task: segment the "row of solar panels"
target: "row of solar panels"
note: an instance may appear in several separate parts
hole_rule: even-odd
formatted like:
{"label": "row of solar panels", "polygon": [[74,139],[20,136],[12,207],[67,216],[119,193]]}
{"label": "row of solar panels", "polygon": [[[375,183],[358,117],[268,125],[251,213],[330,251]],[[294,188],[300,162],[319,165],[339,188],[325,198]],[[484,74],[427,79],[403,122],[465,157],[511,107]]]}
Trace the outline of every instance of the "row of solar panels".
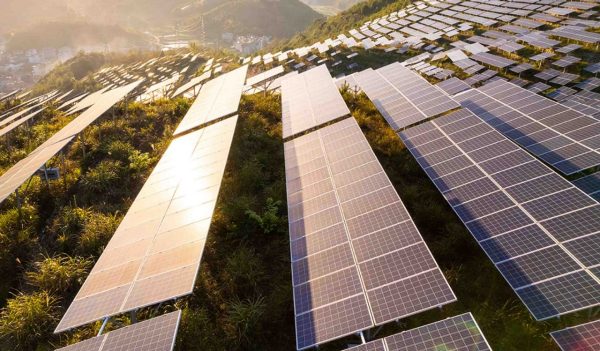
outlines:
{"label": "row of solar panels", "polygon": [[[455,301],[455,296],[418,230],[355,120],[349,118],[324,126],[328,122],[347,116],[349,111],[325,67],[322,66],[282,81],[283,127],[289,140],[285,144],[285,161],[296,330],[297,349],[305,349]],[[469,346],[477,345],[479,350],[489,350],[487,343],[476,327],[471,315],[464,316],[359,346],[356,350],[391,350],[420,349],[426,345],[445,343],[465,346],[464,332],[475,331]],[[421,335],[434,330],[441,331],[444,335]]]}
{"label": "row of solar panels", "polygon": [[[285,143],[286,172],[297,338],[297,348],[303,349],[427,309],[442,305],[455,299],[443,276],[434,274],[438,267],[353,118],[327,125],[349,114],[326,69],[320,67],[282,82],[283,123]],[[476,116],[468,109],[457,110],[462,99],[456,100],[397,63],[376,71],[370,70],[352,76],[360,88],[365,91],[394,129],[399,130],[442,114],[446,115],[400,132],[400,137],[533,315],[540,320],[600,305],[600,258],[599,251],[600,205],[494,129],[488,119]],[[517,95],[513,85],[500,87],[491,85],[484,90],[513,110],[521,116],[542,109],[561,115],[570,130],[589,129],[596,122],[569,109],[557,109],[556,103],[534,94]],[[587,142],[588,137],[583,136],[575,142]]]}
{"label": "row of solar panels", "polygon": [[[237,111],[247,71],[247,65],[206,83],[176,131],[174,139],[149,177],[54,332],[61,332],[101,319],[107,320],[112,316],[177,298],[192,293],[235,130],[238,116],[232,117]],[[106,334],[68,347],[63,350],[172,350],[180,313],[176,312]]]}
{"label": "row of solar panels", "polygon": [[[399,133],[405,144],[491,259],[537,319],[544,319],[598,305],[600,298],[599,271],[600,259],[599,250],[600,207],[598,203],[506,138],[508,137],[547,163],[566,173],[583,170],[599,164],[597,144],[600,133],[598,121],[575,111],[563,107],[552,101],[505,82],[493,82],[479,89],[472,89],[454,96],[467,110],[458,111]],[[395,115],[388,105],[377,105],[384,115]],[[398,86],[396,94],[403,96],[408,90]],[[382,96],[370,94],[372,101],[380,101]],[[368,93],[369,85],[361,86]]]}

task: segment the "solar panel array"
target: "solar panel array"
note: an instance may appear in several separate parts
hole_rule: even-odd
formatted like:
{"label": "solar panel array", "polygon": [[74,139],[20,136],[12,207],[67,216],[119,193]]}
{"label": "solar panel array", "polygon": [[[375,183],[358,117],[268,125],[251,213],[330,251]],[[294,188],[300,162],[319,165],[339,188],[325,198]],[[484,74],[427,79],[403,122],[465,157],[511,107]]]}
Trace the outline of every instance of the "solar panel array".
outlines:
{"label": "solar panel array", "polygon": [[564,174],[572,174],[600,164],[600,121],[545,98],[508,82],[496,81],[477,89],[460,94],[456,98],[463,106],[479,116],[495,128],[520,145]]}
{"label": "solar panel array", "polygon": [[296,322],[297,348],[304,349],[384,323],[449,303],[457,300],[393,186],[387,177],[356,121],[350,118],[285,143],[286,175]]}
{"label": "solar panel array", "polygon": [[598,305],[600,301],[600,277],[596,275],[600,260],[600,205],[570,183],[501,135],[480,118],[464,109],[400,133],[404,143],[511,286],[538,321]]}
{"label": "solar panel array", "polygon": [[390,83],[423,114],[425,118],[429,118],[459,107],[459,105],[441,90],[433,86],[418,74],[396,62],[392,64],[385,66],[377,70],[383,78],[384,77]]}
{"label": "solar panel array", "polygon": [[552,337],[559,346],[562,351],[595,351],[600,349],[600,320],[595,321],[583,324],[551,333]]}
{"label": "solar panel array", "polygon": [[64,331],[96,320],[186,295],[192,292],[219,191],[237,121],[236,117],[216,123],[205,128],[180,137],[173,141],[147,180],[58,326],[56,332]]}
{"label": "solar panel array", "polygon": [[201,90],[198,96],[175,131],[174,135],[179,135],[216,120],[220,118],[232,115],[237,112],[247,74],[248,66],[246,65],[218,77],[203,85]]}
{"label": "solar panel array", "polygon": [[56,351],[173,351],[177,332],[181,316],[181,311],[176,311],[122,328],[94,338],[59,349]]}
{"label": "solar panel array", "polygon": [[300,74],[294,75],[282,81],[281,89],[282,109],[283,138],[285,139],[341,117],[348,116],[350,112],[339,92],[325,64],[317,67]]}
{"label": "solar panel array", "polygon": [[444,350],[461,351],[491,351],[491,348],[476,322],[471,313],[466,313],[461,315],[450,318],[396,334],[358,346],[348,349],[348,351],[440,351]]}
{"label": "solar panel array", "polygon": [[472,88],[468,84],[456,77],[451,78],[441,82],[437,83],[436,86],[444,91],[450,95],[455,95],[464,91],[471,89]]}
{"label": "solar panel array", "polygon": [[43,165],[64,147],[79,133],[103,114],[111,107],[134,89],[140,82],[136,82],[126,86],[112,90],[104,94],[100,97],[98,102],[75,119],[37,148],[25,158],[20,161],[0,176],[0,203],[14,192]]}
{"label": "solar panel array", "polygon": [[399,130],[427,118],[422,112],[403,95],[377,71],[369,69],[356,74],[352,76],[358,85],[367,95],[391,126],[395,130]]}

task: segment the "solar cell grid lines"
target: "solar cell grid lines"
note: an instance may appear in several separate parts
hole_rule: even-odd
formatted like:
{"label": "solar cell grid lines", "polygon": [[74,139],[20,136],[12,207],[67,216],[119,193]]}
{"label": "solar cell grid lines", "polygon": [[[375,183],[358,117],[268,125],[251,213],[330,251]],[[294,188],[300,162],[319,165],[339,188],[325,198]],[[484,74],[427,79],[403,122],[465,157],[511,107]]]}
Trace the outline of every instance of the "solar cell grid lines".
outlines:
{"label": "solar cell grid lines", "polygon": [[600,164],[600,155],[599,151],[600,139],[600,124],[598,120],[519,87],[509,83],[500,81],[491,83],[478,89],[461,95],[457,98],[463,106],[483,118],[486,122],[529,151],[564,174],[570,175]]}
{"label": "solar cell grid lines", "polygon": [[471,59],[488,65],[502,69],[506,67],[510,66],[516,63],[515,61],[499,56],[492,54],[484,52],[480,52],[471,56]]}
{"label": "solar cell grid lines", "polygon": [[388,82],[407,100],[424,115],[423,119],[435,116],[453,109],[460,106],[440,89],[432,85],[422,77],[416,73],[398,63],[393,63],[377,70],[378,73]]}
{"label": "solar cell grid lines", "polygon": [[358,346],[347,349],[349,351],[429,351],[449,350],[456,351],[491,351],[491,348],[476,322],[471,313],[466,313],[461,315],[453,317],[396,334]]}
{"label": "solar cell grid lines", "polygon": [[112,331],[103,335],[58,349],[55,351],[171,351],[174,349],[176,336],[181,316],[181,311],[177,311],[127,326],[123,328]]}
{"label": "solar cell grid lines", "polygon": [[455,95],[464,91],[471,89],[471,87],[463,81],[458,78],[454,77],[436,84],[437,88],[438,87],[450,95]]}
{"label": "solar cell grid lines", "polygon": [[407,147],[504,277],[538,321],[599,305],[600,280],[592,271],[600,264],[598,252],[600,236],[600,205],[595,201],[501,135],[479,117],[466,110],[462,110],[426,123],[418,128],[411,129],[399,134]]}
{"label": "solar cell grid lines", "polygon": [[595,173],[590,175],[583,177],[573,181],[573,184],[586,193],[600,202],[600,173]]}
{"label": "solar cell grid lines", "polygon": [[296,322],[297,349],[304,349],[378,325],[452,302],[455,297],[394,188],[382,168],[355,120],[350,118],[285,143],[286,175]]}
{"label": "solar cell grid lines", "polygon": [[350,112],[332,79],[326,66],[322,65],[300,74],[294,75],[282,81],[281,89],[282,109],[283,138],[285,139],[333,120],[349,115]]}
{"label": "solar cell grid lines", "polygon": [[600,349],[600,319],[592,322],[587,323],[572,327],[550,333],[553,339],[558,344],[562,351],[592,351]]}
{"label": "solar cell grid lines", "polygon": [[173,135],[179,135],[194,129],[212,121],[235,114],[237,112],[247,74],[248,66],[244,66],[215,78],[203,85],[198,96],[176,129]]}
{"label": "solar cell grid lines", "polygon": [[207,236],[235,129],[237,116],[182,136],[172,142],[144,185],[58,326],[56,332],[64,331],[103,318],[175,298],[191,293]]}

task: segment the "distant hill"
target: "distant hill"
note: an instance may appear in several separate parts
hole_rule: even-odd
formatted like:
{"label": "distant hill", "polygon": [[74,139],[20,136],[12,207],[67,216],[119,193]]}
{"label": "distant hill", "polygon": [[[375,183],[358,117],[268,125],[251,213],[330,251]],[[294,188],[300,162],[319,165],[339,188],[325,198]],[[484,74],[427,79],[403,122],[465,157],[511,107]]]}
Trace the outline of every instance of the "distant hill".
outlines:
{"label": "distant hill", "polygon": [[168,33],[191,28],[200,32],[200,18],[204,16],[205,29],[209,36],[220,37],[221,32],[231,32],[241,34],[255,34],[268,35],[280,38],[289,37],[303,30],[315,20],[323,17],[299,0],[26,0],[0,0],[0,34],[18,32],[40,22],[83,21],[105,25],[116,25],[141,31]]}
{"label": "distant hill", "polygon": [[300,0],[310,6],[318,12],[330,15],[330,14],[334,14],[347,9],[354,5],[363,0]]}
{"label": "distant hill", "polygon": [[114,50],[120,48],[143,47],[147,47],[152,39],[152,37],[139,33],[126,30],[117,25],[105,25],[82,22],[47,22],[34,25],[25,30],[17,32],[11,35],[7,43],[7,50],[12,51],[47,48],[59,48],[63,47],[80,48],[92,46],[102,47]]}
{"label": "distant hill", "polygon": [[214,36],[224,32],[239,34],[249,33],[272,36],[278,38],[288,38],[303,30],[315,20],[322,18],[322,16],[298,0],[234,0],[232,1],[220,1],[220,5],[213,7],[204,13],[205,29],[209,36]]}

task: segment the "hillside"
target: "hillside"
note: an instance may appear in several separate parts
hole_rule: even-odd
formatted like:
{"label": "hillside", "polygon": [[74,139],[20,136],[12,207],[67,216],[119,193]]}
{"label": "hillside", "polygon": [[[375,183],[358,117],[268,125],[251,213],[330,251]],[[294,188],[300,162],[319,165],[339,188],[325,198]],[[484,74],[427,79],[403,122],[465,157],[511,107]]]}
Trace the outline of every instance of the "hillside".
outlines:
{"label": "hillside", "polygon": [[410,0],[368,0],[357,3],[349,9],[342,12],[334,16],[320,19],[314,22],[303,32],[296,35],[287,41],[273,44],[272,49],[287,49],[300,47],[306,45],[310,45],[321,40],[328,38],[335,37],[339,34],[361,25],[366,21],[405,7],[410,3]]}
{"label": "hillside", "polygon": [[120,48],[145,47],[151,42],[152,38],[137,32],[129,31],[117,25],[106,25],[81,22],[48,22],[36,24],[25,30],[14,33],[7,42],[7,51],[13,51],[46,48],[59,48],[63,47],[80,48],[92,46],[97,47],[103,47],[107,49],[116,50]]}
{"label": "hillside", "polygon": [[312,22],[323,17],[298,0],[232,0],[215,7],[204,13],[205,26],[208,36],[215,36],[223,32],[229,32],[237,34],[251,33],[261,35],[267,35],[280,38],[290,37],[306,28]]}

